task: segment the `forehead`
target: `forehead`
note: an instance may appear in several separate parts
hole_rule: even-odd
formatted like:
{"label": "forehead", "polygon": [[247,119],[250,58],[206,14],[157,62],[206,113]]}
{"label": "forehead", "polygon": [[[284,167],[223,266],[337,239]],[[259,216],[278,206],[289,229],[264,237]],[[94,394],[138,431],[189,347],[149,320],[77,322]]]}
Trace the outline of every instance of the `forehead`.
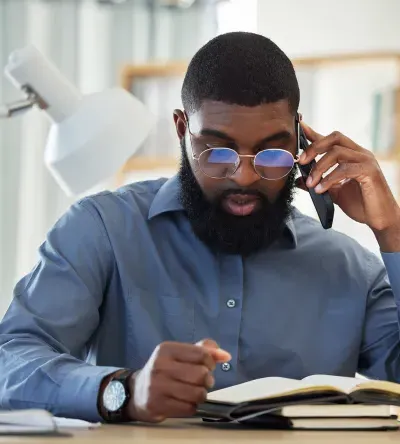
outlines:
{"label": "forehead", "polygon": [[222,131],[231,135],[256,134],[262,133],[266,135],[280,131],[288,131],[292,132],[294,128],[294,118],[287,101],[283,100],[278,102],[258,105],[259,106],[250,107],[213,101],[204,101],[201,107],[197,112],[190,116],[190,126],[191,132],[196,133],[200,132],[203,128],[210,128]]}

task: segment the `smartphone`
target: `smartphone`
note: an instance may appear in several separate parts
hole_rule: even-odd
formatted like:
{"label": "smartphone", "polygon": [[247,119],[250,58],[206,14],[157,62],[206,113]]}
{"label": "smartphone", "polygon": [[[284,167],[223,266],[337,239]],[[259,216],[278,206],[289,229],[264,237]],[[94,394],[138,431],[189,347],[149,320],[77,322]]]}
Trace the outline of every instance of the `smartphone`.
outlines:
{"label": "smartphone", "polygon": [[[318,195],[313,188],[307,188],[316,210],[321,223],[324,229],[328,229],[332,227],[334,216],[334,204],[328,191]],[[299,120],[297,119],[298,145],[301,150],[306,151],[309,144]],[[316,160],[312,160],[310,163],[303,165],[299,163],[297,164],[305,183],[312,169],[316,164]]]}

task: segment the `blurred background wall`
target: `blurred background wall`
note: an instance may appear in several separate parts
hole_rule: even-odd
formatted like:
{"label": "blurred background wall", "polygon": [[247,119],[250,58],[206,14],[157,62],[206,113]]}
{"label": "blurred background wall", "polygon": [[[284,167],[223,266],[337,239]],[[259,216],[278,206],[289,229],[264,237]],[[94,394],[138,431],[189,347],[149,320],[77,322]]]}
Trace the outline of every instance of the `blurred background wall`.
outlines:
{"label": "blurred background wall", "polygon": [[[153,60],[162,61],[189,59],[198,48],[217,33],[217,11],[215,1],[196,1],[190,8],[190,2],[178,2],[139,0],[118,1],[88,0],[0,0],[0,66],[2,72],[11,51],[32,43],[55,63],[66,76],[84,93],[90,93],[119,84],[120,68],[127,63],[142,64]],[[43,164],[43,151],[49,126],[45,115],[37,110],[18,118],[0,122],[0,314],[10,299],[13,285],[18,277],[30,270],[36,259],[36,251],[49,228],[73,201],[63,194]],[[18,91],[1,74],[0,81],[0,103],[7,102],[20,98],[22,94]]]}
{"label": "blurred background wall", "polygon": [[[10,52],[31,43],[37,45],[83,93],[90,93],[122,83],[121,73],[126,66],[142,66],[149,63],[172,65],[176,63],[185,64],[202,44],[217,34],[234,30],[256,31],[272,39],[294,60],[298,60],[297,71],[301,89],[301,110],[306,121],[322,134],[338,129],[367,148],[375,150],[394,193],[400,198],[399,141],[398,89],[400,85],[400,63],[395,54],[400,54],[400,0],[339,0],[332,2],[317,0],[219,0],[0,0],[0,67],[5,66]],[[22,117],[0,122],[0,315],[6,309],[16,280],[34,265],[38,245],[42,242],[48,229],[74,200],[65,196],[43,165],[43,151],[48,129],[46,117],[38,111],[32,111]],[[128,87],[132,92],[139,95],[157,114],[165,119],[165,134],[172,137],[170,113],[175,105],[179,107],[179,91],[182,75],[169,79],[155,77]],[[141,158],[154,157],[160,160],[155,168],[131,165],[117,184],[155,177],[173,175],[176,169],[168,162],[162,163],[167,149],[154,136],[140,151]],[[349,220],[337,209],[334,227],[354,237],[369,249],[378,253],[377,245],[368,229]],[[12,101],[22,96],[1,75],[0,80],[0,103]],[[305,192],[299,192],[295,203],[305,213],[315,216],[310,199]],[[116,185],[112,179],[88,193]],[[176,156],[178,145],[174,139],[171,143],[171,156]]]}
{"label": "blurred background wall", "polygon": [[[301,88],[301,108],[305,120],[319,132],[325,135],[334,130],[339,130],[366,148],[373,149],[394,193],[400,198],[399,139],[400,116],[399,112],[400,62],[393,57],[381,58],[386,54],[400,54],[400,28],[397,21],[400,16],[400,2],[396,0],[337,0],[333,2],[314,0],[305,0],[298,2],[291,0],[262,0],[258,2],[257,21],[257,31],[270,37],[293,59],[325,57],[333,61],[299,68],[297,72]],[[368,228],[350,220],[336,208],[335,228],[352,236],[372,251],[379,253],[378,247],[372,234]],[[309,198],[300,192],[297,197],[297,205],[307,213],[314,214]],[[347,63],[334,63],[335,58],[337,56],[350,56]],[[356,57],[364,55],[365,59],[358,61]]]}

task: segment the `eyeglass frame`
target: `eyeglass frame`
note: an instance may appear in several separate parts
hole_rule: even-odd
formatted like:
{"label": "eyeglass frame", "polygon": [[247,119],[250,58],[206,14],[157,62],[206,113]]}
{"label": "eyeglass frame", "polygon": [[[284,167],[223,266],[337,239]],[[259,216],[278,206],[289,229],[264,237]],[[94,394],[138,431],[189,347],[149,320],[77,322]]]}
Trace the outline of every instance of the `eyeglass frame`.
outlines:
{"label": "eyeglass frame", "polygon": [[[233,172],[229,176],[221,177],[216,177],[208,175],[201,167],[200,162],[200,158],[204,153],[213,149],[219,149],[216,147],[210,147],[203,151],[198,155],[194,154],[192,139],[192,136],[194,136],[190,130],[189,121],[186,111],[184,111],[185,121],[188,131],[190,140],[192,159],[197,161],[201,170],[204,175],[213,179],[222,180],[231,177],[236,173],[240,166],[242,157],[247,158],[252,158],[252,162],[253,168],[256,173],[261,179],[273,181],[279,180],[287,177],[299,161],[300,156],[296,153],[296,157],[289,151],[285,150],[281,148],[275,148],[265,149],[261,151],[254,155],[248,155],[240,154],[232,148],[224,147],[220,147],[220,148],[232,151],[238,156],[239,160],[238,164]],[[261,153],[265,151],[272,150],[279,151],[283,151],[288,153],[292,156],[293,160],[293,165],[289,171],[283,176],[279,178],[274,179],[261,176],[259,172],[257,171],[255,163],[255,158]],[[300,148],[300,117],[298,113],[296,113],[295,120],[296,127],[297,147],[298,152]],[[207,147],[209,144],[203,144]]]}

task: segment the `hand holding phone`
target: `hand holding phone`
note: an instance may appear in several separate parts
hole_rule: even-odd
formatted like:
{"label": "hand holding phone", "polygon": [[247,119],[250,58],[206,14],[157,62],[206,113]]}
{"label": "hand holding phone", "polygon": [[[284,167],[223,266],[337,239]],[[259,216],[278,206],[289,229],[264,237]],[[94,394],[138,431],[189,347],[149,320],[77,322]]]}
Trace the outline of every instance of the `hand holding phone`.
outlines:
{"label": "hand holding phone", "polygon": [[[328,191],[321,194],[316,193],[314,188],[308,188],[308,190],[323,228],[328,229],[332,227],[334,215],[334,204]],[[306,151],[309,144],[300,123],[299,119],[296,120],[297,127],[298,145],[301,150]],[[298,166],[305,182],[306,182],[309,175],[312,169],[316,164],[316,160],[312,160],[310,163],[303,165],[299,163]]]}

